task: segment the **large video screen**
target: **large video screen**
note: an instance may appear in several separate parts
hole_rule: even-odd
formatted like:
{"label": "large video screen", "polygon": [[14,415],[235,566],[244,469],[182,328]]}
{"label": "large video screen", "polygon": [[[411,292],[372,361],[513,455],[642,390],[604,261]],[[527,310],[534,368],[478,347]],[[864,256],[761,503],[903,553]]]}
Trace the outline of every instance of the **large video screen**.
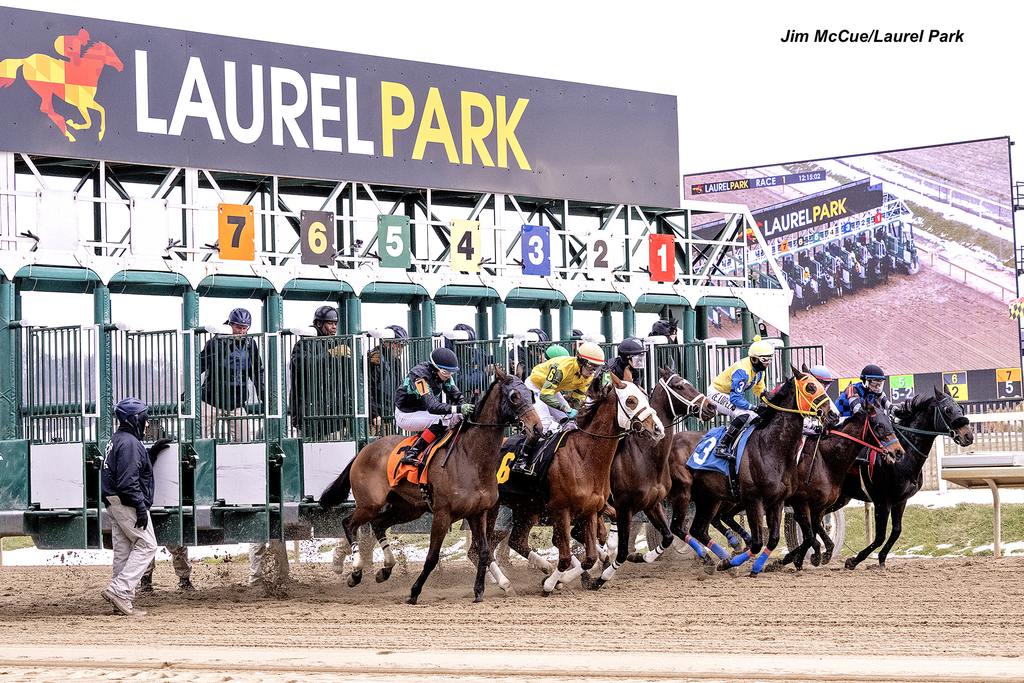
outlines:
{"label": "large video screen", "polygon": [[[794,294],[791,312],[792,344],[824,344],[826,362],[843,377],[840,389],[868,363],[879,364],[888,374],[887,390],[897,399],[943,384],[960,400],[981,401],[1021,397],[1021,340],[1018,325],[1009,315],[1009,304],[1017,296],[1016,289],[1009,139],[1001,138],[696,174],[685,176],[685,199],[747,204],[772,253],[757,249],[748,266],[750,278],[769,278],[765,260],[774,256]],[[715,310],[710,316],[722,337],[738,329],[733,311]],[[720,225],[712,216],[694,226],[702,234],[713,234]]]}

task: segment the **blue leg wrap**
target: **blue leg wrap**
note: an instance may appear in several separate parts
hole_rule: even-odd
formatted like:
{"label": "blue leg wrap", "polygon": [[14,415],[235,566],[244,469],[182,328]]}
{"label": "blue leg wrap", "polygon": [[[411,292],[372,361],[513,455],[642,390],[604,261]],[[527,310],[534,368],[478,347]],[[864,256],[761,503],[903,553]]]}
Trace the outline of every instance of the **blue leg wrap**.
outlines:
{"label": "blue leg wrap", "polygon": [[706,551],[704,547],[701,543],[691,536],[687,535],[685,539],[688,545],[694,550],[698,557],[704,558],[706,554]]}
{"label": "blue leg wrap", "polygon": [[750,551],[748,550],[734,557],[730,561],[730,565],[733,567],[737,567],[742,565],[750,559],[751,555]]}
{"label": "blue leg wrap", "polygon": [[741,530],[740,534],[743,539],[745,543],[749,545],[751,541],[751,537],[749,533],[745,530]]}
{"label": "blue leg wrap", "polygon": [[752,572],[756,574],[761,572],[764,566],[767,562],[771,553],[769,549],[764,549],[757,557],[752,567]]}
{"label": "blue leg wrap", "polygon": [[709,547],[712,552],[720,559],[725,560],[730,558],[730,553],[724,549],[721,545],[713,541]]}
{"label": "blue leg wrap", "polygon": [[727,540],[730,545],[736,547],[739,543],[739,538],[736,534],[731,531],[733,530],[727,530],[726,534]]}

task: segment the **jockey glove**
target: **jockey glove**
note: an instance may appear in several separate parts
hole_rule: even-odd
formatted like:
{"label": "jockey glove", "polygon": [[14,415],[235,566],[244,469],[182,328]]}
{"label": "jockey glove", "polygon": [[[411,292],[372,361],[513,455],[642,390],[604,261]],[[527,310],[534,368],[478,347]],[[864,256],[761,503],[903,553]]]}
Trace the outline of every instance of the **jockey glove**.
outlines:
{"label": "jockey glove", "polygon": [[465,417],[471,416],[474,411],[475,407],[473,404],[467,404],[469,403],[461,405],[459,410],[461,414]]}
{"label": "jockey glove", "polygon": [[573,408],[566,411],[566,417],[570,419],[574,419],[577,417],[578,413],[577,409]]}

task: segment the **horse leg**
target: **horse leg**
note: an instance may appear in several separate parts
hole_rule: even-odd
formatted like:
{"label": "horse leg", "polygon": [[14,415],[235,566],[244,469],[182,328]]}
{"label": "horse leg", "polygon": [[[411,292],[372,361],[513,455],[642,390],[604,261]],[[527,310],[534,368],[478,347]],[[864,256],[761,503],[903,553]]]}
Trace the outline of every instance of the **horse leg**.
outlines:
{"label": "horse leg", "polygon": [[352,570],[347,581],[348,587],[354,587],[361,582],[365,559],[360,550],[360,545],[358,541],[353,539],[353,529],[358,529],[376,517],[377,511],[364,507],[360,507],[358,505],[350,516],[346,518],[342,525],[346,539],[350,545],[352,558]]}
{"label": "horse leg", "polygon": [[70,141],[74,142],[76,139],[72,133],[68,131],[64,117],[54,110],[52,100],[53,96],[53,92],[42,92],[36,91],[41,98],[40,111],[45,114]]}
{"label": "horse leg", "polygon": [[717,546],[726,555],[724,559],[728,557],[727,553],[711,540],[708,529],[712,519],[717,512],[719,505],[716,501],[708,502],[697,498],[695,514],[690,527],[690,532],[683,538],[694,551],[703,564],[705,572],[714,573],[715,563],[714,557],[718,555],[718,550],[709,550],[709,545]]}
{"label": "horse leg", "polygon": [[753,556],[761,552],[764,545],[764,537],[760,522],[762,514],[762,502],[758,499],[752,499],[747,503],[746,510],[748,522],[751,532],[751,541],[747,550],[719,563],[718,570],[722,571],[734,567],[740,567]]}
{"label": "horse leg", "polygon": [[529,533],[539,520],[539,513],[534,512],[522,514],[519,510],[513,509],[513,522],[508,543],[510,548],[515,551],[528,561],[529,566],[540,570],[549,575],[555,568],[549,562],[529,546]]}
{"label": "horse leg", "polygon": [[[586,587],[593,590],[597,590],[614,577],[617,571],[627,559],[627,552],[630,544],[629,539],[631,525],[632,511],[627,509],[625,505],[620,505],[615,508],[616,519],[611,525],[611,529],[615,529],[615,536],[609,535],[608,542],[609,553],[614,549],[615,555],[597,578],[584,580]],[[615,544],[611,541],[615,537]]]}
{"label": "horse leg", "polygon": [[[597,541],[596,537],[597,513],[585,517],[580,526],[581,540],[584,547],[584,558],[582,562],[575,557],[571,557],[572,568],[563,573],[559,581],[559,585],[567,585],[578,577],[586,588],[591,587],[589,570],[597,563]],[[588,577],[583,580],[583,576]]]}
{"label": "horse leg", "polygon": [[872,552],[883,544],[886,535],[890,508],[888,502],[879,501],[875,503],[875,523],[876,527],[874,540],[854,557],[848,558],[844,565],[846,569],[852,570]]}
{"label": "horse leg", "polygon": [[892,516],[892,528],[888,539],[880,551],[878,559],[880,568],[884,569],[887,556],[892,547],[901,535],[902,527],[902,518],[905,510],[906,500],[894,503],[891,510]]}
{"label": "horse leg", "polygon": [[105,134],[105,108],[94,100],[92,100],[89,105],[100,113],[100,127],[98,133],[98,140],[102,141]]}
{"label": "horse leg", "polygon": [[765,510],[768,528],[768,534],[767,543],[757,556],[754,562],[749,576],[752,578],[758,576],[763,569],[771,554],[778,545],[781,535],[781,523],[784,511],[784,500],[780,500],[768,506]]}
{"label": "horse leg", "polygon": [[[488,567],[493,582],[496,583],[503,592],[507,593],[510,587],[510,581],[503,573],[497,552],[499,547],[497,544],[491,544],[491,539],[499,539],[498,543],[507,540],[509,532],[503,531],[495,532],[495,524],[501,507],[497,505],[487,512],[484,521],[484,532],[488,540],[488,544],[494,546],[495,550],[491,552],[491,561]],[[504,562],[507,564],[507,555]],[[508,547],[506,542],[505,549]]]}
{"label": "horse leg", "polygon": [[553,534],[553,540],[558,549],[559,559],[557,567],[543,582],[543,591],[545,596],[550,595],[560,580],[564,572],[568,571],[572,565],[570,550],[570,518],[568,509],[557,510],[552,520]]}
{"label": "horse leg", "polygon": [[766,570],[771,571],[792,562],[797,570],[801,570],[806,553],[811,546],[811,540],[814,534],[812,527],[809,508],[806,502],[801,501],[793,504],[793,515],[800,527],[802,535],[801,543],[795,548],[789,550],[780,562],[773,562]]}
{"label": "horse leg", "polygon": [[83,122],[79,123],[70,118],[66,120],[66,124],[76,130],[89,129],[92,124],[91,117],[89,113],[87,105],[83,104],[80,104],[76,106],[83,118]]}
{"label": "horse leg", "polygon": [[823,524],[824,510],[818,510],[813,518],[814,528],[815,534],[821,541],[825,548],[821,558],[821,565],[828,564],[832,559],[835,549],[835,544],[826,531]]}
{"label": "horse leg", "polygon": [[485,585],[485,577],[492,563],[486,531],[487,527],[486,510],[481,513],[466,518],[473,536],[473,543],[476,548],[477,556],[477,570],[474,585],[474,602],[482,602]]}
{"label": "horse leg", "polygon": [[651,563],[660,558],[663,553],[670,547],[674,541],[674,536],[669,526],[664,507],[661,502],[657,502],[644,511],[649,522],[661,533],[662,537],[661,543],[658,547],[650,549],[642,558],[645,563]]}
{"label": "horse leg", "polygon": [[742,526],[737,519],[735,515],[729,515],[724,518],[724,522],[729,527],[726,531],[726,537],[735,552],[741,552],[751,542],[751,535]]}
{"label": "horse leg", "polygon": [[434,512],[431,530],[429,550],[421,572],[412,586],[409,598],[407,604],[416,604],[423,587],[429,575],[438,564],[442,543],[451,526],[450,513],[446,509],[439,509]]}

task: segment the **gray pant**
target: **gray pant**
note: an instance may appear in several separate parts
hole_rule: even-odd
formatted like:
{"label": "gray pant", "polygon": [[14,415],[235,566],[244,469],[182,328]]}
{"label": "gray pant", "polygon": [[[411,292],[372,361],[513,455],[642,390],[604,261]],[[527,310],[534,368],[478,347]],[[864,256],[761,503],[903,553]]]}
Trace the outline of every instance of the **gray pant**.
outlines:
{"label": "gray pant", "polygon": [[[188,550],[186,546],[165,546],[166,551],[171,554],[173,567],[176,575],[179,579],[190,579],[191,571],[191,566],[189,561]],[[144,577],[148,577],[151,580],[153,572],[155,568],[155,558],[146,571]]]}
{"label": "gray pant", "polygon": [[289,568],[287,550],[285,543],[279,540],[272,540],[268,543],[256,543],[250,544],[249,551],[250,568],[249,581],[250,585],[260,582],[263,577],[263,564],[268,552],[274,557],[278,573],[272,579],[279,582],[289,579]]}
{"label": "gray pant", "polygon": [[152,520],[147,510],[148,523],[145,530],[136,528],[136,508],[123,505],[117,496],[109,496],[107,511],[111,519],[112,543],[114,553],[112,579],[108,589],[117,596],[130,601],[134,599],[136,587],[154,558],[158,548],[155,537]]}

